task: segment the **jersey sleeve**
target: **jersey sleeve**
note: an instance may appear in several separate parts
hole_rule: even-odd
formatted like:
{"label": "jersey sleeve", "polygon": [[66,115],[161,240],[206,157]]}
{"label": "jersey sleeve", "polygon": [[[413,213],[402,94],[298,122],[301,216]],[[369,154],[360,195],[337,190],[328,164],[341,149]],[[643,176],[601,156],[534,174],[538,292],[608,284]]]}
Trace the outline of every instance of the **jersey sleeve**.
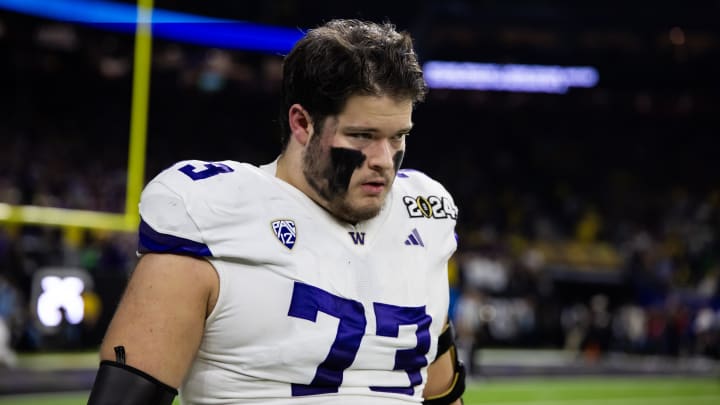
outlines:
{"label": "jersey sleeve", "polygon": [[140,204],[140,212],[141,220],[139,228],[138,254],[152,253],[170,253],[197,256],[212,256],[212,252],[203,240],[200,229],[189,213],[184,198],[165,183],[164,178],[170,173],[163,173],[150,182],[142,192]]}

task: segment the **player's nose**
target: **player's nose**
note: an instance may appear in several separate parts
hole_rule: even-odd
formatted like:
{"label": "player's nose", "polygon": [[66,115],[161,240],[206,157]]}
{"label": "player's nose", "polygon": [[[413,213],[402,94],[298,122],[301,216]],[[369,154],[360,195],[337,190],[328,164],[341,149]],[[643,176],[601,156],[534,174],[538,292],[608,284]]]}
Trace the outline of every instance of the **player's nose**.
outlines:
{"label": "player's nose", "polygon": [[383,138],[377,139],[367,148],[365,152],[368,157],[368,163],[371,168],[383,170],[392,169],[394,164],[393,161],[393,157],[396,151],[388,139]]}

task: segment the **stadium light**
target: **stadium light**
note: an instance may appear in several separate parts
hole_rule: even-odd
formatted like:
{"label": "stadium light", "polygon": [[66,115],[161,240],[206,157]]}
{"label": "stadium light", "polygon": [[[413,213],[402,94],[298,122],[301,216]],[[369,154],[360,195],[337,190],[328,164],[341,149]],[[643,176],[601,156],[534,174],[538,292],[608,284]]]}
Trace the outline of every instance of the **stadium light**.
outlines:
{"label": "stadium light", "polygon": [[598,71],[592,67],[569,67],[538,65],[504,64],[441,61],[430,61],[424,64],[424,74],[429,87],[434,88],[523,92],[535,92],[564,94],[572,87],[594,87],[599,81]]}
{"label": "stadium light", "polygon": [[39,295],[37,303],[37,314],[40,321],[44,326],[53,327],[59,326],[63,318],[63,313],[60,309],[64,310],[65,317],[70,324],[77,324],[81,322],[84,316],[84,305],[81,294],[85,287],[84,283],[80,278],[72,277],[61,278],[56,276],[46,276],[40,281],[43,292]]}
{"label": "stadium light", "polygon": [[82,294],[92,289],[93,285],[90,275],[84,269],[76,268],[52,267],[38,269],[33,275],[33,282],[31,290],[31,309],[41,331],[47,334],[57,333],[60,325],[64,321],[72,325],[76,325],[82,322],[85,317],[85,305]]}
{"label": "stadium light", "polygon": [[[152,30],[155,37],[206,46],[274,53],[284,53],[290,50],[297,40],[305,34],[299,29],[273,26],[190,14],[155,8],[152,15]],[[122,32],[132,33],[136,32],[137,10],[136,5],[97,0],[0,0],[0,8],[39,17],[94,26],[105,29]]]}

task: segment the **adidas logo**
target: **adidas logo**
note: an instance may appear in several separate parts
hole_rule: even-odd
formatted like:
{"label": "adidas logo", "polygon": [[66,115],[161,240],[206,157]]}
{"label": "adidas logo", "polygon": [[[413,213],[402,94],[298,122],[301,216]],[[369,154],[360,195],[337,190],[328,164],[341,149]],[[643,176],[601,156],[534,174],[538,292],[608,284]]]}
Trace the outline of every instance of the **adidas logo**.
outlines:
{"label": "adidas logo", "polygon": [[424,243],[419,233],[415,227],[410,234],[408,236],[405,241],[405,245],[412,246],[420,246],[424,247]]}

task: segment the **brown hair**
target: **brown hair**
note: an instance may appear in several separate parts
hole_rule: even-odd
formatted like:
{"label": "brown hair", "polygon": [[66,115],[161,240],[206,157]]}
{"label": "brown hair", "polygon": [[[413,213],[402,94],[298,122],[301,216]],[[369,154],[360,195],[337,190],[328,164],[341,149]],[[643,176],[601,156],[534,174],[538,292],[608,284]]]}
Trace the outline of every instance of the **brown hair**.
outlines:
{"label": "brown hair", "polygon": [[398,32],[391,23],[380,24],[355,20],[333,20],[308,32],[294,47],[284,60],[280,119],[282,148],[286,148],[289,138],[288,109],[295,103],[302,105],[309,113],[316,128],[319,132],[327,116],[339,114],[352,95],[387,95],[400,99],[411,99],[414,103],[423,100],[427,89],[410,35],[406,32]]}

